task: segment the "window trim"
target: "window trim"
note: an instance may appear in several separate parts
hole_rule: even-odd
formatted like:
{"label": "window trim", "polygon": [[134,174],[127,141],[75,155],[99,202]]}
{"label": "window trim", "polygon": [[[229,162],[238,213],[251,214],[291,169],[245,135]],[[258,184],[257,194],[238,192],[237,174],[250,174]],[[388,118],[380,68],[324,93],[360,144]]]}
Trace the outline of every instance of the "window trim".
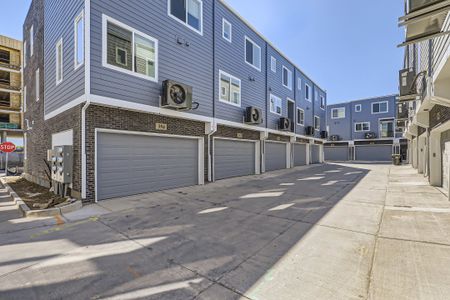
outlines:
{"label": "window trim", "polygon": [[[76,18],[75,16],[74,23],[74,70],[76,70],[80,67],[84,65],[85,61],[85,33],[85,27],[84,8]],[[77,25],[81,20],[83,23],[83,33],[82,31],[83,37],[83,45],[82,50],[83,48],[82,57],[82,62],[78,64],[78,59],[77,55],[78,49],[78,45],[79,39],[78,34]]]}
{"label": "window trim", "polygon": [[35,99],[37,103],[40,99],[40,69],[38,68],[35,72]]}
{"label": "window trim", "polygon": [[[369,121],[365,121],[363,122],[355,122],[354,125],[354,131],[355,133],[366,132],[370,132],[371,125]],[[358,124],[362,124],[362,130],[358,130],[356,129],[357,125]],[[364,130],[364,124],[368,124],[368,129],[366,130]]]}
{"label": "window trim", "polygon": [[33,24],[30,28],[29,32],[30,36],[30,56],[31,58],[34,54],[34,26]]}
{"label": "window trim", "polygon": [[[109,69],[146,80],[158,83],[159,71],[159,51],[158,40],[119,21],[113,18],[106,15],[107,14],[102,14],[102,66]],[[149,76],[137,73],[134,70],[134,59],[132,59],[132,70],[126,70],[122,68],[108,64],[107,61],[107,26],[108,22],[127,30],[132,33],[132,58],[134,55],[135,43],[134,38],[135,34],[137,34],[148,40],[152,41],[155,45],[155,78]]]}
{"label": "window trim", "polygon": [[[387,101],[380,101],[378,102],[373,102],[371,105],[371,113],[374,114],[384,114],[389,112],[389,102]],[[386,103],[386,111],[374,112],[374,108],[373,110],[375,104],[383,104],[381,103]]]}
{"label": "window trim", "polygon": [[[270,113],[277,115],[282,116],[283,111],[282,98],[275,95],[271,93],[269,96],[269,109]],[[280,100],[280,104],[281,112],[279,113],[276,112],[276,111],[277,110],[273,111],[270,104],[270,99],[271,101],[272,97],[276,98]],[[276,107],[275,108],[276,110]]]}
{"label": "window trim", "polygon": [[24,69],[27,65],[27,41],[25,40],[23,44],[23,67]]}
{"label": "window trim", "polygon": [[[357,113],[362,112],[362,104],[356,104],[355,107],[355,112]],[[356,109],[359,108],[359,110]]]}
{"label": "window trim", "polygon": [[303,78],[299,77],[297,79],[297,86],[298,90],[302,90],[302,79]]}
{"label": "window trim", "polygon": [[[236,107],[241,107],[242,103],[242,80],[228,73],[221,70],[219,70],[219,98],[219,102],[225,103]],[[240,91],[239,96],[240,94],[239,100],[239,104],[234,103],[230,101],[227,101],[221,99],[221,75],[225,75],[226,76],[231,78],[229,79],[234,79],[238,81],[239,81]],[[229,91],[230,100],[231,100],[231,87]],[[231,86],[231,81],[230,84]]]}
{"label": "window trim", "polygon": [[[168,10],[168,16],[175,20],[181,24],[182,24],[188,28],[201,35],[202,37],[203,35],[203,0],[195,0],[193,1],[198,1],[200,4],[200,30],[198,30],[187,23],[187,19],[188,19],[186,16],[186,22],[184,22],[175,16],[171,14],[171,0],[167,0],[168,6],[167,4]],[[185,1],[185,3],[187,3],[186,1],[190,1],[189,0],[185,0]],[[186,15],[188,12],[186,8],[186,10]]]}
{"label": "window trim", "polygon": [[[63,42],[63,38],[61,37],[56,44],[55,51],[56,56],[55,59],[55,77],[57,87],[63,80],[64,78],[64,53]],[[61,47],[61,61],[59,61],[58,48]],[[61,71],[61,78],[59,81],[58,76],[58,72],[59,68]]]}
{"label": "window trim", "polygon": [[[262,62],[262,50],[260,46],[255,42],[247,36],[245,36],[244,39],[244,59],[245,63],[249,65],[260,72],[261,72]],[[247,40],[259,49],[260,56],[259,63],[260,67],[259,68],[256,66],[246,61],[247,56],[246,44]]]}
{"label": "window trim", "polygon": [[[305,83],[305,96],[306,101],[312,102],[311,95],[311,86],[307,83]],[[306,94],[307,89],[308,91],[308,96],[310,97],[306,97],[307,96]]]}
{"label": "window trim", "polygon": [[[224,39],[230,43],[232,43],[232,25],[227,19],[223,18],[222,19],[222,35],[223,39]],[[229,25],[230,29],[230,35],[229,39],[225,37],[225,24]]]}
{"label": "window trim", "polygon": [[[331,119],[345,119],[346,117],[346,108],[344,107],[334,107],[336,108],[332,108],[331,111]],[[344,117],[335,117],[333,116],[333,112],[336,110],[340,110],[338,109],[343,109],[344,111]]]}
{"label": "window trim", "polygon": [[[326,101],[324,96],[319,94],[320,108],[320,109],[325,110],[326,110]],[[322,105],[323,102],[323,107]]]}
{"label": "window trim", "polygon": [[[320,117],[316,115],[314,115],[314,129],[320,131],[321,126]],[[318,127],[316,127],[316,119],[317,119],[319,120],[318,125]]]}
{"label": "window trim", "polygon": [[275,57],[271,56],[271,70],[273,73],[277,73],[277,59]]}
{"label": "window trim", "polygon": [[[293,79],[293,73],[290,69],[283,65],[282,68],[282,85],[288,89],[292,91]],[[288,75],[288,85],[289,83],[289,73],[290,75],[290,86],[284,84],[284,70],[286,70]]]}
{"label": "window trim", "polygon": [[24,86],[23,89],[23,95],[22,93],[23,100],[23,104],[22,102],[23,107],[23,111],[24,113],[27,112],[27,86]]}
{"label": "window trim", "polygon": [[[305,113],[304,109],[303,109],[299,107],[297,107],[297,111],[295,112],[297,112],[296,119],[297,117],[296,124],[300,126],[304,126],[305,124]],[[303,113],[303,122],[301,123],[299,122],[298,113],[300,111],[304,112]]]}

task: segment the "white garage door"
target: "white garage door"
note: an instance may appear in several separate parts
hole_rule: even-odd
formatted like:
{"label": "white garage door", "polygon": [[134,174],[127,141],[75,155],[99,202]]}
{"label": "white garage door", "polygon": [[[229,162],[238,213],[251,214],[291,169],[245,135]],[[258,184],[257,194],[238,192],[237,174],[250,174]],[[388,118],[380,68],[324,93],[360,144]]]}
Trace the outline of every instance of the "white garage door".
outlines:
{"label": "white garage door", "polygon": [[305,144],[295,144],[294,147],[294,166],[302,166],[306,165],[306,161],[307,145]]}
{"label": "white garage door", "polygon": [[256,142],[250,141],[214,139],[214,172],[216,180],[220,179],[243,176],[256,174]]}
{"label": "white garage door", "polygon": [[137,135],[99,132],[97,136],[97,200],[101,200],[111,198],[194,185],[201,183],[199,172],[201,168],[201,159],[198,152],[202,150],[200,139],[194,138],[183,138],[164,136]]}
{"label": "white garage door", "polygon": [[381,162],[386,162],[392,160],[392,145],[360,145],[355,147],[356,155],[356,161]]}
{"label": "white garage door", "polygon": [[449,181],[450,169],[449,165],[450,161],[450,142],[446,142],[445,145],[445,149],[443,155],[443,164],[442,168],[443,172],[443,188],[448,191],[449,189]]}
{"label": "white garage door", "polygon": [[287,168],[287,143],[265,142],[265,170],[268,171],[278,170]]}

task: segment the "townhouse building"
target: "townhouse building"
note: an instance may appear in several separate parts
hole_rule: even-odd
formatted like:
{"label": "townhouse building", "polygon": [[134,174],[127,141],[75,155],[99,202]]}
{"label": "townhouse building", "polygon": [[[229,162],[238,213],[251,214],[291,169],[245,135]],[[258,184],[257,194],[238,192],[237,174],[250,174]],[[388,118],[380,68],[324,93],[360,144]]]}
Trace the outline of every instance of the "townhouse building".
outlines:
{"label": "townhouse building", "polygon": [[64,1],[52,0],[33,0],[23,27],[28,64],[23,73],[29,99],[25,116],[30,125],[27,129],[27,145],[26,178],[44,185],[49,185],[47,151],[56,146],[67,145],[73,148],[73,179],[70,186],[72,196],[89,201],[98,201],[109,198],[200,184],[210,181],[323,162],[323,139],[326,135],[326,91],[320,87],[222,0],[157,0],[153,1],[83,0]]}
{"label": "townhouse building", "polygon": [[332,161],[390,161],[394,153],[402,153],[406,158],[407,146],[406,140],[401,139],[402,135],[402,128],[397,126],[396,112],[397,110],[397,103],[396,99],[398,95],[389,95],[385,96],[356,100],[330,105],[327,106],[327,114],[328,142],[325,143],[325,160]]}
{"label": "townhouse building", "polygon": [[405,46],[404,67],[400,72],[399,79],[400,95],[399,100],[403,107],[399,114],[406,124],[405,136],[410,144],[409,153],[411,164],[418,172],[428,178],[431,185],[443,188],[444,193],[449,193],[450,167],[449,161],[450,149],[450,39],[450,1],[419,1],[407,0],[405,4],[405,15],[399,19],[400,24],[406,28],[405,42],[401,46]]}

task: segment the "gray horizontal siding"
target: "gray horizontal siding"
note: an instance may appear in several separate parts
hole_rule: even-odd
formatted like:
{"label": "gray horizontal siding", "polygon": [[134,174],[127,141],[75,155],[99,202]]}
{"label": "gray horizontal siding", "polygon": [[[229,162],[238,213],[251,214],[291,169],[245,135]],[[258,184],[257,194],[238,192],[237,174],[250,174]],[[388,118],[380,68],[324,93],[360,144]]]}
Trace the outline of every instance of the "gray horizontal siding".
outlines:
{"label": "gray horizontal siding", "polygon": [[[91,93],[98,95],[153,106],[159,106],[159,98],[161,94],[161,85],[163,80],[172,79],[193,86],[193,100],[200,104],[199,109],[191,113],[208,116],[212,116],[212,100],[213,72],[212,65],[213,61],[212,40],[212,1],[203,1],[203,35],[199,34],[168,16],[167,1],[163,0],[144,1],[134,0],[127,1],[113,0],[91,0],[91,7]],[[103,67],[102,62],[102,13],[157,39],[159,43],[159,82],[157,83]],[[189,47],[177,44],[177,37],[189,42]]]}
{"label": "gray horizontal siding", "polygon": [[[44,13],[45,18],[44,31],[44,62],[45,68],[44,72],[45,88],[44,92],[45,106],[45,113],[48,113],[81,96],[84,94],[84,65],[75,70],[74,63],[74,20],[84,8],[84,0],[61,1],[57,0],[45,0]],[[63,40],[63,81],[58,85],[56,85],[56,56],[55,52],[56,44],[62,38]]]}
{"label": "gray horizontal siding", "polygon": [[[444,58],[446,52],[450,46],[450,35],[448,34],[434,39],[433,42],[433,72],[435,72]],[[450,13],[447,17],[447,19],[443,29],[443,31],[449,31],[450,29]]]}

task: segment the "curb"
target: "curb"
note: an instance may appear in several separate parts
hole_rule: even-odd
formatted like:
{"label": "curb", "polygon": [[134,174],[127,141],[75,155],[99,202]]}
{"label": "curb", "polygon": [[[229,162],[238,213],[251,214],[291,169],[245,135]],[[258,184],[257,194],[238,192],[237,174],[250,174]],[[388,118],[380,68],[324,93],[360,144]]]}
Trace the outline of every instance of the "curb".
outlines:
{"label": "curb", "polygon": [[31,210],[27,205],[17,194],[6,182],[4,178],[0,178],[0,181],[3,185],[12,198],[16,206],[22,213],[23,217],[37,218],[40,217],[63,216],[61,215],[72,212],[78,210],[82,208],[82,202],[79,200],[77,200],[72,203],[60,207],[56,207],[48,209],[38,210]]}

